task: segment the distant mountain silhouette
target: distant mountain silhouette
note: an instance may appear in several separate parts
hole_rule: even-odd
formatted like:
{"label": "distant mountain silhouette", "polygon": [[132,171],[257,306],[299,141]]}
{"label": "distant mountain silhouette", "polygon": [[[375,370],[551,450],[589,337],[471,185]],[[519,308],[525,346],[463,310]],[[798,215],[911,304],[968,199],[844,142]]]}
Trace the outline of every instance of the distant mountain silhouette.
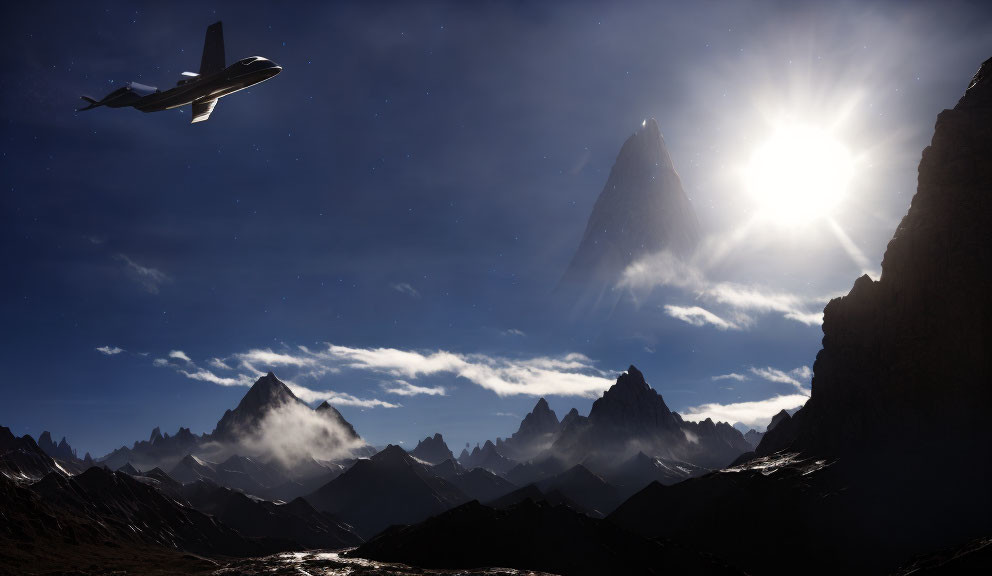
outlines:
{"label": "distant mountain silhouette", "polygon": [[18,438],[7,428],[0,425],[0,474],[11,480],[21,482],[29,482],[38,480],[50,473],[62,471],[59,466],[52,457],[45,453],[29,435]]}
{"label": "distant mountain silhouette", "polygon": [[483,502],[495,499],[505,495],[517,489],[516,485],[484,468],[474,468],[470,470],[466,470],[451,460],[446,461],[431,468],[432,472],[441,478],[451,483],[470,499],[478,500]]}
{"label": "distant mountain silhouette", "polygon": [[445,443],[441,434],[437,433],[432,437],[428,437],[423,440],[419,441],[415,449],[409,453],[419,459],[432,464],[438,464],[445,461],[454,459],[454,455]]}
{"label": "distant mountain silhouette", "polygon": [[648,385],[642,373],[634,365],[620,375],[615,384],[593,403],[589,416],[585,419],[573,418],[563,430],[549,451],[569,463],[587,462],[587,466],[595,470],[607,470],[620,464],[639,452],[668,460],[683,461],[709,468],[718,468],[728,465],[739,455],[751,449],[739,431],[725,423],[715,424],[708,419],[699,423],[683,421],[679,414],[670,410],[659,393]]}
{"label": "distant mountain silhouette", "polygon": [[524,417],[517,431],[510,437],[506,439],[497,439],[496,448],[498,452],[513,460],[520,461],[530,460],[549,448],[560,431],[561,426],[556,414],[549,406],[546,400],[542,396],[531,412]]}
{"label": "distant mountain silhouette", "polygon": [[357,533],[364,538],[371,537],[392,524],[418,522],[470,499],[451,483],[438,477],[426,466],[413,458],[398,446],[390,445],[370,459],[357,461],[350,469],[306,497],[316,509],[327,512],[354,527]]}
{"label": "distant mountain silhouette", "polygon": [[[122,447],[96,461],[114,470],[129,464],[140,470],[158,467],[168,471],[177,481],[188,482],[205,479],[264,498],[290,500],[311,492],[341,473],[345,464],[350,464],[350,457],[339,461],[318,461],[312,457],[288,462],[260,449],[255,435],[268,414],[287,405],[296,406],[305,411],[310,411],[309,407],[295,396],[289,388],[270,371],[252,385],[235,408],[224,413],[211,434],[195,435],[187,428],[180,427],[176,435],[162,434],[158,426],[153,429],[148,440],[135,442],[132,447]],[[324,402],[313,411],[333,424],[329,429],[319,429],[314,432],[327,446],[349,444],[353,457],[370,456],[375,450],[364,443],[352,425],[330,403]],[[244,456],[242,450],[264,451],[256,456]],[[85,469],[85,463],[79,463],[77,469]]]}
{"label": "distant mountain silhouette", "polygon": [[340,523],[331,515],[317,511],[301,497],[285,504],[278,504],[249,497],[242,493],[213,483],[208,480],[201,480],[181,487],[183,496],[196,509],[212,516],[245,536],[287,539],[297,543],[304,548],[336,549],[358,545],[362,540],[348,527]]}
{"label": "distant mountain silhouette", "polygon": [[517,464],[513,461],[500,454],[495,445],[492,441],[487,440],[481,448],[477,445],[471,453],[463,452],[463,456],[459,458],[459,464],[468,469],[477,468],[483,468],[498,474],[504,474]]}
{"label": "distant mountain silhouette", "polygon": [[[217,424],[212,434],[213,438],[219,441],[236,441],[241,437],[258,430],[259,425],[267,413],[272,409],[288,403],[302,403],[285,384],[269,372],[254,383],[239,403],[237,407],[232,410],[227,410]],[[329,416],[343,419],[335,409]],[[333,409],[327,404],[327,408]]]}
{"label": "distant mountain silhouette", "polygon": [[70,445],[64,436],[57,445],[53,441],[50,432],[44,430],[37,440],[38,446],[46,453],[53,458],[68,461],[74,461],[79,460],[75,450]]}
{"label": "distant mountain silhouette", "polygon": [[655,119],[651,118],[624,143],[592,211],[580,244],[559,285],[558,297],[576,301],[581,308],[615,304],[619,293],[612,291],[626,267],[642,256],[666,250],[683,259],[691,255],[700,239],[700,230],[696,214],[683,188]]}
{"label": "distant mountain silhouette", "polygon": [[619,490],[581,465],[577,465],[557,475],[538,482],[537,486],[543,493],[558,492],[571,501],[576,503],[593,516],[602,517],[611,512],[622,500]]}

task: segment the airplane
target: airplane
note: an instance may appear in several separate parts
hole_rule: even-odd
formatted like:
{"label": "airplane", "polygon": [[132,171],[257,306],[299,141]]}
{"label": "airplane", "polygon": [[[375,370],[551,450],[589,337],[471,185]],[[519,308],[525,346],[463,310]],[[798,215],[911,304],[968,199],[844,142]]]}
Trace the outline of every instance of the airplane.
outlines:
{"label": "airplane", "polygon": [[153,112],[172,109],[192,104],[192,123],[206,121],[216,106],[218,99],[271,78],[281,72],[282,67],[265,58],[257,56],[242,59],[226,67],[222,23],[218,21],[207,28],[205,42],[199,72],[183,72],[177,86],[163,92],[154,87],[132,82],[112,92],[99,101],[87,96],[81,96],[89,105],[76,111],[88,110],[101,106],[112,108],[133,107],[143,112]]}

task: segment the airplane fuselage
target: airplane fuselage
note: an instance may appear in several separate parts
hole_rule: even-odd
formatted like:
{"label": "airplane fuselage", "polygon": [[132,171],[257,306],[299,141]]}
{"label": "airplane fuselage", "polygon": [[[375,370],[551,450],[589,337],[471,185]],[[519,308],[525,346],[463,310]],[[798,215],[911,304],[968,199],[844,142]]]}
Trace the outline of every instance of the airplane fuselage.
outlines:
{"label": "airplane fuselage", "polygon": [[267,80],[280,72],[282,68],[271,61],[260,57],[254,57],[241,60],[218,72],[205,76],[197,76],[180,82],[178,86],[165,91],[155,92],[142,97],[130,105],[144,112],[153,112],[171,109],[199,102],[214,100]]}

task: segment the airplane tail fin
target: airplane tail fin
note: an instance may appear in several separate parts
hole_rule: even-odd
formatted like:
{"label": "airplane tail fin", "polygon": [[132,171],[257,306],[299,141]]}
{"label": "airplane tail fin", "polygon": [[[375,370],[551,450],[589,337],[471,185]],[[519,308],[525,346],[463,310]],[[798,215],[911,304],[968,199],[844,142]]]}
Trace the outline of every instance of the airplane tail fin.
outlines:
{"label": "airplane tail fin", "polygon": [[91,109],[101,105],[99,102],[92,98],[87,96],[81,96],[80,98],[88,103],[88,105],[82,108],[77,108],[76,112],[83,111]]}
{"label": "airplane tail fin", "polygon": [[225,52],[222,26],[222,22],[218,21],[207,28],[204,47],[199,72],[201,76],[221,71],[225,68]]}

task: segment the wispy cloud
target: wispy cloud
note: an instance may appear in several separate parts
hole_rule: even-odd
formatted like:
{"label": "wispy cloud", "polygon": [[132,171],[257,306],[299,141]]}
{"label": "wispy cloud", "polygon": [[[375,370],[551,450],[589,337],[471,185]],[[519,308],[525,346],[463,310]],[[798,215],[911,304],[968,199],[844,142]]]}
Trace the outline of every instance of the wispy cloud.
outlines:
{"label": "wispy cloud", "polygon": [[221,377],[205,369],[199,369],[194,371],[179,370],[179,372],[188,378],[211,383],[223,386],[249,386],[255,381],[251,376],[244,376],[236,378],[232,377]]}
{"label": "wispy cloud", "polygon": [[216,369],[225,370],[230,370],[233,368],[225,363],[222,359],[218,358],[212,358],[207,362],[210,366]]}
{"label": "wispy cloud", "polygon": [[130,277],[144,288],[148,292],[152,294],[157,294],[162,284],[170,280],[169,276],[157,269],[139,264],[124,254],[117,254],[115,258],[119,261],[123,262],[125,269]]}
{"label": "wispy cloud", "polygon": [[371,372],[411,380],[424,376],[447,374],[458,376],[495,393],[500,396],[523,395],[534,396],[551,395],[597,397],[614,382],[594,366],[586,356],[574,353],[559,357],[537,357],[526,359],[512,359],[476,354],[461,354],[444,351],[424,352],[386,348],[355,348],[329,344],[325,350],[316,352],[308,351],[310,357],[331,366]]}
{"label": "wispy cloud", "polygon": [[503,334],[509,336],[525,337],[526,336],[525,332],[514,328],[503,330]]}
{"label": "wispy cloud", "polygon": [[[725,404],[709,403],[685,409],[681,413],[686,420],[698,421],[710,418],[715,421],[723,421],[731,423],[741,422],[750,427],[759,428],[766,426],[773,416],[783,409],[787,410],[803,405],[809,398],[812,392],[806,385],[813,374],[811,368],[804,365],[791,370],[784,370],[771,367],[752,367],[748,369],[752,375],[767,381],[784,384],[796,389],[793,393],[781,394],[763,400],[739,402]],[[746,381],[749,377],[740,373],[730,373],[712,377],[713,381],[724,380]]]}
{"label": "wispy cloud", "polygon": [[414,298],[419,298],[420,294],[411,284],[404,282],[400,283],[392,284],[392,289],[396,291],[410,296]]}
{"label": "wispy cloud", "polygon": [[776,313],[785,318],[809,325],[822,324],[822,308],[829,298],[823,297],[812,298],[770,289],[757,285],[748,285],[731,282],[716,282],[709,279],[697,265],[683,261],[669,252],[663,251],[637,260],[625,269],[618,286],[632,291],[644,293],[661,286],[678,288],[692,295],[693,299],[724,308],[726,313],[718,314],[700,306],[665,305],[665,310],[668,315],[695,326],[711,325],[723,330],[748,328],[754,321],[753,315],[758,314]]}
{"label": "wispy cloud", "polygon": [[808,395],[802,394],[790,394],[788,395],[779,395],[763,400],[725,404],[710,403],[688,408],[681,412],[683,419],[691,421],[701,421],[709,418],[716,422],[721,421],[731,423],[741,422],[750,427],[759,428],[767,426],[773,416],[782,410],[788,410],[803,405],[808,399]]}
{"label": "wispy cloud", "polygon": [[446,395],[446,391],[444,387],[440,386],[431,387],[417,386],[403,380],[397,380],[394,382],[383,384],[383,389],[386,393],[404,396],[429,395],[430,396],[442,396]]}
{"label": "wispy cloud", "polygon": [[[187,378],[226,387],[249,387],[266,372],[254,367],[251,362],[260,363],[268,369],[272,367],[290,367],[300,369],[314,366],[319,363],[311,358],[257,349],[233,356],[241,361],[237,370],[218,358],[212,358],[206,363],[214,368],[238,372],[229,376],[221,376],[206,368],[201,367],[181,350],[173,350],[168,353],[168,358],[156,358],[153,362],[154,367],[171,367],[178,373]],[[373,398],[363,398],[343,392],[331,390],[317,390],[297,383],[284,377],[279,377],[295,395],[305,402],[310,403],[325,401],[338,406],[351,406],[365,408],[396,408],[402,405]],[[305,376],[312,375],[313,371],[301,373]],[[423,390],[436,390],[423,387]]]}
{"label": "wispy cloud", "polygon": [[736,330],[741,328],[737,325],[728,321],[699,306],[692,306],[688,307],[671,305],[664,305],[665,314],[694,326],[703,326],[708,324],[713,326],[720,330]]}
{"label": "wispy cloud", "polygon": [[809,389],[806,388],[800,380],[808,380],[812,375],[812,370],[807,366],[802,366],[787,372],[779,369],[768,367],[751,367],[750,372],[755,375],[768,381],[787,384],[793,386],[801,393],[809,395]]}
{"label": "wispy cloud", "polygon": [[168,357],[172,359],[180,360],[186,363],[191,363],[192,361],[186,353],[181,350],[172,350],[168,353]]}
{"label": "wispy cloud", "polygon": [[119,354],[125,350],[115,346],[103,346],[95,348],[95,350],[107,356],[111,356]]}
{"label": "wispy cloud", "polygon": [[733,373],[718,375],[711,377],[711,380],[715,381],[728,380],[735,380],[741,382],[747,380],[748,378],[745,374]]}

